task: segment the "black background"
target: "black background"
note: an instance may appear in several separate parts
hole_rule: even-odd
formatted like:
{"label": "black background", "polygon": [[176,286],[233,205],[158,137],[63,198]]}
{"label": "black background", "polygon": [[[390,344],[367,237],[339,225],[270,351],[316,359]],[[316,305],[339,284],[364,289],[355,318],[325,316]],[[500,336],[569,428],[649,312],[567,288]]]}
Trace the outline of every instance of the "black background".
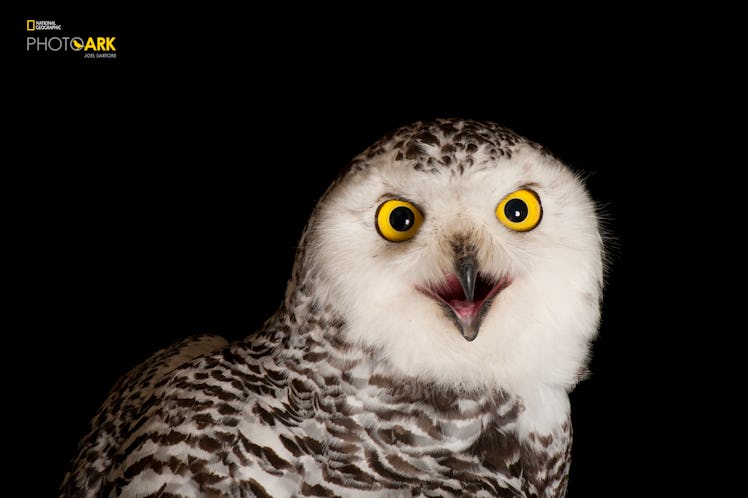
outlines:
{"label": "black background", "polygon": [[[674,248],[681,248],[681,229],[693,220],[677,212],[699,192],[688,187],[688,165],[702,154],[717,123],[706,111],[721,106],[720,93],[695,82],[694,74],[721,68],[711,44],[689,25],[663,32],[664,17],[593,13],[595,21],[571,25],[556,18],[539,25],[533,14],[513,15],[454,9],[427,18],[394,11],[348,12],[344,21],[315,8],[305,13],[168,12],[131,17],[117,12],[77,14],[48,10],[24,12],[17,19],[11,100],[21,106],[9,144],[21,156],[5,174],[8,268],[12,290],[8,305],[17,320],[7,346],[10,398],[21,410],[22,439],[15,443],[41,494],[52,495],[90,420],[118,377],[157,349],[192,333],[213,332],[234,340],[253,332],[281,302],[300,232],[319,195],[353,156],[394,127],[434,117],[463,117],[496,121],[546,146],[567,164],[587,175],[587,185],[605,213],[610,261],[601,331],[592,351],[591,376],[572,393],[575,440],[569,496],[608,496],[611,485],[629,495],[640,495],[642,483],[630,475],[655,475],[654,489],[672,489],[674,444],[684,442],[670,415],[686,374],[676,366],[686,341],[675,316],[694,305],[682,292],[682,267],[669,262]],[[117,59],[86,61],[77,54],[26,54],[25,18],[56,20],[66,32],[116,37]]]}

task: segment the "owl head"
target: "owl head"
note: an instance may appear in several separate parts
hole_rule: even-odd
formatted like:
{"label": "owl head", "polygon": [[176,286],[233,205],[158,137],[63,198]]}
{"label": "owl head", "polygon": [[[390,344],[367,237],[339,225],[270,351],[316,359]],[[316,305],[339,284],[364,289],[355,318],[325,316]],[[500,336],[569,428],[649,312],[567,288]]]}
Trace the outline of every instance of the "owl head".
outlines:
{"label": "owl head", "polygon": [[590,343],[598,328],[603,278],[603,245],[596,208],[579,177],[539,146],[496,124],[466,120],[420,122],[397,130],[358,155],[322,197],[305,231],[288,299],[300,283],[314,287],[318,304],[330,307],[343,320],[342,339],[375,355],[382,367],[402,375],[471,389],[500,386],[510,390],[535,382],[567,389],[575,384],[586,362]]}

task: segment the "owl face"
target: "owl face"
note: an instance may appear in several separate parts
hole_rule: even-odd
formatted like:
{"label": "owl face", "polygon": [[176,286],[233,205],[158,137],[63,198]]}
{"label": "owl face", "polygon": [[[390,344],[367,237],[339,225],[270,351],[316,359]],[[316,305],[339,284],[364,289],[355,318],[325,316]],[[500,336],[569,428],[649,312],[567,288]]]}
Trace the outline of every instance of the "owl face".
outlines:
{"label": "owl face", "polygon": [[415,125],[372,147],[358,158],[322,199],[307,231],[309,273],[325,283],[327,299],[344,319],[346,339],[380,354],[388,368],[420,378],[472,388],[500,385],[507,388],[539,382],[568,387],[574,384],[585,362],[589,343],[597,329],[603,272],[602,245],[594,206],[578,178],[554,158],[519,137],[494,125],[462,121]]}

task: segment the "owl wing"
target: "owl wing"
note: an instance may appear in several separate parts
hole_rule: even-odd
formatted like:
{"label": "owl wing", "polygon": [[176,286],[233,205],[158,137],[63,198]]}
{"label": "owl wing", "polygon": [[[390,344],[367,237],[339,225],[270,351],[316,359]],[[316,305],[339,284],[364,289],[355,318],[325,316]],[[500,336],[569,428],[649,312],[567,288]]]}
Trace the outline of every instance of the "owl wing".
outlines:
{"label": "owl wing", "polygon": [[107,475],[128,436],[139,426],[142,420],[159,395],[159,389],[168,382],[175,370],[198,357],[224,348],[229,343],[221,336],[204,334],[190,337],[158,351],[122,377],[111,390],[107,399],[92,420],[89,433],[79,443],[77,455],[64,479],[60,489],[61,496],[98,496]]}

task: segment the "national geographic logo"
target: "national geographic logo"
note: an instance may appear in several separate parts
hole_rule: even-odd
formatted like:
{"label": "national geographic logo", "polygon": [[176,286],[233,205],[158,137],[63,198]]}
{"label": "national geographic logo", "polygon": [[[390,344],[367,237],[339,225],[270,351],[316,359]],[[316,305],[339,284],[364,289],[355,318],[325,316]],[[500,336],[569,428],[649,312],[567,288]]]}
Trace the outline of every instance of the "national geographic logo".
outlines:
{"label": "national geographic logo", "polygon": [[[26,53],[51,53],[82,52],[85,59],[113,59],[117,58],[116,36],[26,36]],[[37,20],[27,19],[26,24],[26,30],[30,32],[49,31],[62,32],[62,26],[53,20]]]}
{"label": "national geographic logo", "polygon": [[37,21],[35,20],[27,20],[26,27],[27,31],[36,31],[55,30],[59,31],[62,27],[53,20],[52,21],[46,20]]}

